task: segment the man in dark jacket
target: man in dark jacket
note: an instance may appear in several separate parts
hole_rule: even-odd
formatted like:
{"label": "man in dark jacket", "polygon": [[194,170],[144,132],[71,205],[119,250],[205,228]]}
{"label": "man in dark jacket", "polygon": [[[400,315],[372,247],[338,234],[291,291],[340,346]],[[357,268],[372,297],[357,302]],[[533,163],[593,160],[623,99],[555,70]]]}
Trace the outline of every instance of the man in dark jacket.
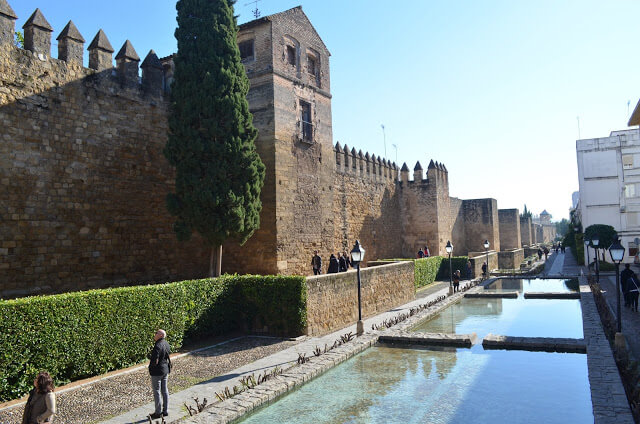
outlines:
{"label": "man in dark jacket", "polygon": [[321,274],[322,264],[322,260],[320,256],[318,254],[318,250],[314,251],[314,255],[311,262],[314,274],[315,275],[317,275]]}
{"label": "man in dark jacket", "polygon": [[624,297],[624,306],[629,307],[631,303],[630,300],[629,293],[632,283],[630,280],[634,275],[634,272],[630,268],[630,264],[625,264],[625,268],[620,274],[621,289]]}
{"label": "man in dark jacket", "polygon": [[166,339],[166,332],[159,328],[154,335],[155,344],[150,356],[149,372],[151,379],[153,393],[155,406],[155,412],[149,415],[152,419],[156,419],[168,416],[168,396],[169,396],[167,384],[168,376],[171,368],[170,353],[170,347]]}
{"label": "man in dark jacket", "polygon": [[333,253],[330,256],[328,269],[326,273],[338,273],[339,271],[339,263],[337,259]]}
{"label": "man in dark jacket", "polygon": [[338,252],[339,272],[346,272],[347,270],[347,264],[346,259],[342,254],[341,252]]}

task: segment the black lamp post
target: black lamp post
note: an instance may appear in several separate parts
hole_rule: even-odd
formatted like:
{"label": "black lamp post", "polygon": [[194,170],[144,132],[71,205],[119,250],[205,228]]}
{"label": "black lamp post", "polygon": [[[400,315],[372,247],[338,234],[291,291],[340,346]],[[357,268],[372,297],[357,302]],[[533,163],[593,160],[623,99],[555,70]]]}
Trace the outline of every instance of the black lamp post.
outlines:
{"label": "black lamp post", "polygon": [[490,243],[487,238],[487,240],[484,241],[483,245],[485,249],[486,253],[486,276],[488,279],[489,275],[489,260],[488,251],[490,244]]}
{"label": "black lamp post", "polygon": [[590,240],[586,238],[584,239],[585,249],[587,253],[587,270],[589,270],[590,257],[589,254],[589,246]]}
{"label": "black lamp post", "polygon": [[449,292],[449,296],[453,295],[452,276],[452,267],[451,256],[453,248],[453,246],[450,241],[448,241],[446,246],[445,247],[446,252],[448,253],[449,259],[450,280]]}
{"label": "black lamp post", "polygon": [[598,285],[599,283],[599,260],[598,256],[599,236],[595,233],[592,238],[591,243],[593,244],[595,253],[595,266],[596,278]]}
{"label": "black lamp post", "polygon": [[621,334],[621,323],[620,290],[620,283],[619,266],[624,257],[625,249],[620,243],[619,239],[617,237],[610,247],[609,250],[610,255],[615,264],[616,274],[616,282],[617,304],[617,332]]}
{"label": "black lamp post", "polygon": [[357,239],[353,248],[350,253],[351,254],[352,264],[355,264],[357,271],[357,277],[358,299],[358,318],[357,327],[356,331],[358,336],[363,335],[364,329],[362,320],[361,293],[361,287],[360,268],[359,263],[364,259],[365,249],[360,245]]}

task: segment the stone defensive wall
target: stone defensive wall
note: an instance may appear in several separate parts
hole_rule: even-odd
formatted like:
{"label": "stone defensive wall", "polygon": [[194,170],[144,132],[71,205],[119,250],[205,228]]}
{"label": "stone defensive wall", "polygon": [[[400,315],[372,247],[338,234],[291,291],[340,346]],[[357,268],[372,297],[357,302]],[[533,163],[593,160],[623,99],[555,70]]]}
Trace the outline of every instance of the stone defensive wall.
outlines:
{"label": "stone defensive wall", "polygon": [[498,265],[499,269],[520,269],[520,265],[524,260],[525,257],[523,248],[519,248],[517,249],[512,249],[504,250],[498,253]]}
{"label": "stone defensive wall", "polygon": [[529,246],[533,244],[534,242],[532,234],[532,223],[530,217],[520,217],[521,244],[522,247]]}
{"label": "stone defensive wall", "polygon": [[498,209],[499,222],[500,244],[502,250],[517,249],[522,247],[520,221],[519,213],[518,209]]}
{"label": "stone defensive wall", "polygon": [[400,201],[397,185],[398,172],[395,163],[355,149],[338,143],[334,148],[335,158],[335,169],[333,189],[333,226],[334,232],[332,236],[335,251],[339,250],[349,252],[357,238],[366,250],[366,258],[371,259],[399,257],[403,248],[401,234],[403,230],[398,214]]}
{"label": "stone defensive wall", "polygon": [[173,171],[161,153],[166,141],[167,127],[163,67],[152,50],[141,63],[131,43],[127,41],[116,55],[116,68],[111,60],[114,50],[101,29],[89,44],[89,69],[82,66],[85,41],[71,20],[58,36],[58,59],[50,57],[52,28],[38,9],[24,25],[25,50],[13,45],[15,15],[6,2],[0,1],[0,183],[0,259],[0,297],[75,290],[137,282],[183,279],[206,275],[209,252],[197,238],[188,243],[178,243],[172,229],[173,221],[165,208],[165,196],[173,187]]}
{"label": "stone defensive wall", "polygon": [[[307,277],[307,334],[315,336],[329,333],[357,321],[358,317],[357,290],[357,270],[350,270],[346,272]],[[407,303],[415,299],[414,274],[414,265],[412,261],[391,264],[361,269],[361,290],[362,312],[363,318],[381,313],[399,305]]]}

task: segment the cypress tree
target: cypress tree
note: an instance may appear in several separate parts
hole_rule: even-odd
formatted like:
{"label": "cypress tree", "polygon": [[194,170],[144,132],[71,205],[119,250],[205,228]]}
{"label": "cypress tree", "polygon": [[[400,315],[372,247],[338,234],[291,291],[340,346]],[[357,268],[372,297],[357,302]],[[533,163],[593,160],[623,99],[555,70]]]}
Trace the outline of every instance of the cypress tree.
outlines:
{"label": "cypress tree", "polygon": [[258,227],[261,208],[260,193],[264,181],[265,167],[256,151],[254,141],[257,135],[246,98],[249,88],[249,82],[242,64],[237,41],[237,23],[233,11],[234,0],[179,0],[176,5],[178,26],[175,33],[179,49],[174,58],[174,80],[171,90],[168,140],[163,153],[176,171],[175,192],[167,195],[167,208],[176,218],[174,229],[179,240],[189,240],[194,231],[200,234],[211,247],[210,271],[213,276],[213,250],[218,246],[217,275],[221,272],[222,243],[231,238],[243,244]]}

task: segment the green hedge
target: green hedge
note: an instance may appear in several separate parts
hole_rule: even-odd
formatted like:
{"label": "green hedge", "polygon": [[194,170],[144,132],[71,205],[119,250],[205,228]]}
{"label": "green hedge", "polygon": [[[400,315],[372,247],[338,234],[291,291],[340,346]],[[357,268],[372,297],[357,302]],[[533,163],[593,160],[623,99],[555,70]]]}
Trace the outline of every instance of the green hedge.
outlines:
{"label": "green hedge", "polygon": [[[451,263],[453,271],[460,270],[461,280],[467,278],[466,263],[467,265],[468,257],[466,256],[451,257]],[[449,261],[448,257],[443,257],[436,278],[438,280],[444,280],[448,281],[450,277],[449,272]]]}
{"label": "green hedge", "polygon": [[416,259],[414,261],[414,283],[416,288],[422,287],[431,284],[435,280],[443,260],[443,258],[439,256],[431,256],[426,258]]}
{"label": "green hedge", "polygon": [[271,334],[300,335],[306,326],[306,285],[304,277],[266,276],[241,276],[231,275],[215,279],[195,280],[164,284],[99,290],[0,301],[0,402],[17,398],[28,392],[38,371],[47,370],[60,384],[132,365],[145,359],[152,346],[154,329],[163,328],[168,332],[168,340],[174,349],[181,347],[185,338],[195,338],[207,334],[219,334],[238,329],[261,331],[266,326]]}

